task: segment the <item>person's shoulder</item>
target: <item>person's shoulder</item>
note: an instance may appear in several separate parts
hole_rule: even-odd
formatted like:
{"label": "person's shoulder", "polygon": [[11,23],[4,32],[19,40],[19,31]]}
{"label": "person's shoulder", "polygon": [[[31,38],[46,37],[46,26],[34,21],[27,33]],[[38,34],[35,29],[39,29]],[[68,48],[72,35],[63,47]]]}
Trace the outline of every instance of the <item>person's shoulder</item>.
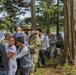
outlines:
{"label": "person's shoulder", "polygon": [[40,37],[37,37],[36,39],[37,43],[40,42],[41,42]]}
{"label": "person's shoulder", "polygon": [[35,39],[34,38],[36,37],[32,36],[30,38],[31,41]]}
{"label": "person's shoulder", "polygon": [[9,51],[15,53],[16,52],[16,48],[13,44],[13,46],[11,46]]}
{"label": "person's shoulder", "polygon": [[22,32],[19,33],[15,32],[14,35],[18,35],[18,34],[22,35]]}
{"label": "person's shoulder", "polygon": [[4,46],[1,42],[0,45],[0,46]]}
{"label": "person's shoulder", "polygon": [[4,45],[0,43],[0,51],[2,51],[6,48],[5,47]]}
{"label": "person's shoulder", "polygon": [[16,46],[14,45],[11,47],[16,48]]}
{"label": "person's shoulder", "polygon": [[14,32],[13,35],[15,37],[17,33],[18,32]]}
{"label": "person's shoulder", "polygon": [[28,47],[26,46],[25,45],[23,49],[25,50],[28,50]]}
{"label": "person's shoulder", "polygon": [[5,48],[7,48],[9,44],[7,42],[5,45]]}
{"label": "person's shoulder", "polygon": [[42,37],[46,37],[44,33],[41,34]]}
{"label": "person's shoulder", "polygon": [[24,48],[29,48],[26,46],[24,46]]}
{"label": "person's shoulder", "polygon": [[14,32],[13,35],[14,35],[18,32]]}
{"label": "person's shoulder", "polygon": [[5,50],[5,46],[1,43],[0,44],[0,51],[1,51]]}
{"label": "person's shoulder", "polygon": [[16,51],[16,46],[14,45],[10,47],[12,48],[11,49]]}
{"label": "person's shoulder", "polygon": [[40,40],[40,37],[35,38],[39,40]]}

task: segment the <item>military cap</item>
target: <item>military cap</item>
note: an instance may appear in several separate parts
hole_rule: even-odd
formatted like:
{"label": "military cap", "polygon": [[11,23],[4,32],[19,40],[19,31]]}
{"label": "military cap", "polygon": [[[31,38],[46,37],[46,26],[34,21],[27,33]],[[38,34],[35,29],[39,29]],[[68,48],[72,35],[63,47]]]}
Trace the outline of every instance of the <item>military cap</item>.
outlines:
{"label": "military cap", "polygon": [[40,32],[37,30],[34,32],[38,34]]}

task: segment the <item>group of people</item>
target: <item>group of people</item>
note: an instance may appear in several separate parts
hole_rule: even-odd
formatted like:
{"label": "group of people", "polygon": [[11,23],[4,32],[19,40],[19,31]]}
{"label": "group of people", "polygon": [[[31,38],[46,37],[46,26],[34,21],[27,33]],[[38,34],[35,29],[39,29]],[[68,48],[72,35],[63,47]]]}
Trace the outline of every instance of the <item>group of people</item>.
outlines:
{"label": "group of people", "polygon": [[[6,64],[8,68],[7,67],[8,75],[30,75],[31,72],[36,72],[37,69],[36,69],[38,62],[42,62],[41,63],[44,67],[46,58],[52,57],[55,50],[56,50],[56,46],[57,40],[55,40],[55,36],[51,34],[51,38],[48,34],[47,36],[47,33],[41,30],[40,28],[36,29],[33,28],[29,29],[28,26],[25,26],[24,30],[23,28],[23,32],[20,31],[22,31],[21,26],[20,28],[19,26],[15,28],[15,33],[13,34],[9,33],[11,32],[7,33],[4,34],[5,38],[5,39],[0,42],[3,44],[0,44],[4,46],[5,46],[5,50],[4,48],[6,55],[4,56],[8,58],[5,59],[9,60],[6,62],[9,64]],[[2,68],[4,67],[0,66],[2,70]],[[3,72],[1,71],[0,71],[1,74]],[[0,46],[0,48],[1,47],[3,46]],[[1,64],[3,64],[2,62]]]}

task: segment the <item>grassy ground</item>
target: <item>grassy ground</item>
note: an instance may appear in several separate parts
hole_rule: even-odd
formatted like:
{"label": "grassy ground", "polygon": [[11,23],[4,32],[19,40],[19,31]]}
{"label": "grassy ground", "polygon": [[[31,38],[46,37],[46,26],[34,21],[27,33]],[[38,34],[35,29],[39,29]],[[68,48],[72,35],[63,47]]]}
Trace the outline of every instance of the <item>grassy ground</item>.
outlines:
{"label": "grassy ground", "polygon": [[56,62],[57,64],[60,60],[61,54],[59,49],[58,51],[58,56],[55,58],[51,58],[48,60],[47,58],[46,63],[46,64],[43,68],[41,65],[38,69],[37,67],[37,72],[33,73],[30,74],[32,75],[76,75],[76,69],[74,69],[74,66],[66,64],[63,66],[61,66],[57,65],[56,67]]}
{"label": "grassy ground", "polygon": [[[37,67],[37,72],[35,73],[31,73],[31,75],[58,75],[55,73],[56,71],[55,72],[56,68],[54,65],[59,62],[61,56],[59,55],[55,58],[51,58],[46,60],[46,64],[43,68],[41,65],[38,69]],[[61,52],[57,53],[60,54],[60,53]],[[57,74],[59,75],[59,73]]]}
{"label": "grassy ground", "polygon": [[57,63],[60,58],[59,56],[56,58],[47,60],[46,63],[46,64],[43,68],[42,66],[38,68],[37,67],[37,72],[35,73],[31,73],[31,75],[56,75],[55,70],[56,66],[55,68],[54,64]]}

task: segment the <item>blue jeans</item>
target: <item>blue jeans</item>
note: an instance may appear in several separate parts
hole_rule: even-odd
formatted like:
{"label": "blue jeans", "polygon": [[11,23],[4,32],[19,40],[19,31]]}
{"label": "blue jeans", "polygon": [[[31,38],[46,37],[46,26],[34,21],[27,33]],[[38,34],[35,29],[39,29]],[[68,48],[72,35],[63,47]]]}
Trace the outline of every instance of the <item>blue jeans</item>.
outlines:
{"label": "blue jeans", "polygon": [[0,75],[8,75],[7,72],[8,71],[0,71]]}

